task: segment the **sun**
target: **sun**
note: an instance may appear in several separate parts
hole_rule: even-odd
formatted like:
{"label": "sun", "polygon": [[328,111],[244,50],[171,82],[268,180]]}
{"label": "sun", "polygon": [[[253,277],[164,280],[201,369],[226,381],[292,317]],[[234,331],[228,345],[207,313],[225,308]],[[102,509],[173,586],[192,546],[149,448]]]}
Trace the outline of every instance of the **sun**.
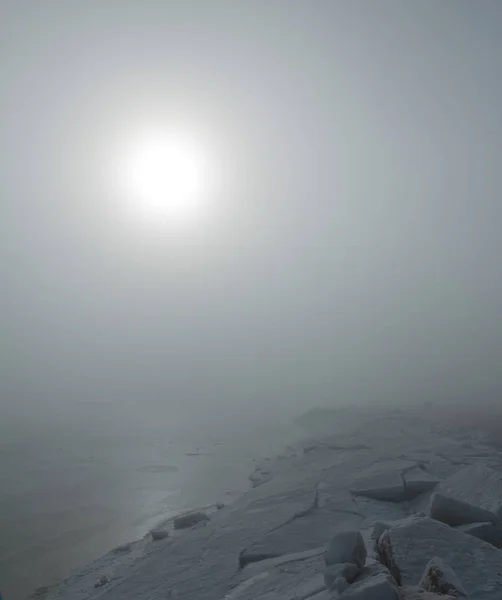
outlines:
{"label": "sun", "polygon": [[136,209],[145,216],[162,217],[173,219],[193,219],[202,211],[207,184],[207,161],[201,144],[191,135],[170,131],[151,130],[142,132],[131,139],[124,156],[121,180],[127,194]]}

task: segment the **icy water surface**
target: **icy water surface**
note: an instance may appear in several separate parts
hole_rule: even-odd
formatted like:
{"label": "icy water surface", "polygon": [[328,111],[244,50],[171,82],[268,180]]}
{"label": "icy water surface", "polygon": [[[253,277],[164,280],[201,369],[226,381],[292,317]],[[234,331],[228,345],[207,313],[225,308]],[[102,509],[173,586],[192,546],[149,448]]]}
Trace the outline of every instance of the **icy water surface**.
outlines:
{"label": "icy water surface", "polygon": [[208,431],[201,424],[167,425],[153,421],[148,422],[94,426],[86,422],[70,427],[10,428],[3,422],[0,444],[0,589],[5,600],[22,600],[36,587],[49,584],[64,576],[71,570],[99,556],[117,545],[140,537],[159,520],[182,509],[228,500],[243,492],[249,485],[248,476],[253,467],[253,458],[279,452],[294,436],[291,427],[246,427]]}

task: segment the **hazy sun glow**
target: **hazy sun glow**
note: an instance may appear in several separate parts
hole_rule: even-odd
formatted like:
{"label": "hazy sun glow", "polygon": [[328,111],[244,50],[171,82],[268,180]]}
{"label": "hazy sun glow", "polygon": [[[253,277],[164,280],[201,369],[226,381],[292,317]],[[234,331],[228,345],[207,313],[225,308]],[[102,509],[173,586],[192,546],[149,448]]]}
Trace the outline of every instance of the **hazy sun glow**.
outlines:
{"label": "hazy sun glow", "polygon": [[196,140],[187,135],[181,135],[170,132],[150,131],[135,137],[127,147],[121,178],[127,194],[137,210],[147,216],[175,219],[192,219],[198,216],[207,196],[207,172],[204,152]]}

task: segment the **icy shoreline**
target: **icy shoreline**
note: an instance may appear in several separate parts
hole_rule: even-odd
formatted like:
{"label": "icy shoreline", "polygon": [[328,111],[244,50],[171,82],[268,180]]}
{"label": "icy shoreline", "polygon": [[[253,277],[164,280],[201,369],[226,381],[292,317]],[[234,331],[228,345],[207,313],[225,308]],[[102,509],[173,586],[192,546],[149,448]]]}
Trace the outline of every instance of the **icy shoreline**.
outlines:
{"label": "icy shoreline", "polygon": [[[274,456],[292,439],[290,422],[279,418],[242,420],[230,428],[210,420],[178,423],[169,421],[162,426],[162,419],[158,416],[155,428],[146,417],[133,428],[122,420],[107,428],[101,421],[96,429],[83,429],[71,436],[62,425],[56,432],[40,427],[35,433],[27,424],[21,440],[2,438],[2,475],[4,484],[0,496],[2,508],[2,550],[0,558],[0,589],[4,598],[22,600],[32,594],[43,586],[52,586],[119,545],[141,538],[162,519],[197,506],[231,501],[249,489],[249,474],[255,466],[257,456]],[[298,440],[304,431],[295,431]]]}
{"label": "icy shoreline", "polygon": [[[172,523],[163,523],[157,528],[166,533],[153,540],[151,536],[120,547],[68,578],[50,597],[60,600],[120,599],[135,600],[174,598],[181,600],[270,600],[326,600],[334,598],[360,598],[355,593],[368,593],[368,585],[387,586],[384,598],[427,598],[417,587],[428,568],[428,563],[437,557],[457,574],[470,599],[499,600],[502,596],[502,525],[502,451],[490,445],[485,436],[464,428],[439,425],[415,411],[373,411],[346,410],[333,412],[332,434],[292,446],[288,452],[259,466],[252,476],[254,487],[230,505],[215,509],[188,529],[173,532]],[[344,590],[325,587],[335,584],[323,555],[328,541],[347,530],[361,532],[368,557]]]}

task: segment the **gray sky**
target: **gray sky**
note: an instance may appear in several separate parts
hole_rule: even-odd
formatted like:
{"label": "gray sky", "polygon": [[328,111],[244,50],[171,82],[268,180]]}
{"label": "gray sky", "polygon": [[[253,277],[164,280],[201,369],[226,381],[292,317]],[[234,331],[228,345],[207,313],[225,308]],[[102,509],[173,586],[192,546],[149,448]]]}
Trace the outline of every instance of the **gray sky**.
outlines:
{"label": "gray sky", "polygon": [[[132,407],[148,401],[186,411],[198,407],[301,406],[331,400],[439,397],[467,399],[496,397],[502,387],[500,371],[502,288],[500,262],[502,103],[502,5],[499,0],[357,0],[335,1],[279,0],[175,2],[147,0],[0,0],[0,204],[2,368],[0,390],[5,409],[62,408],[105,400]],[[120,135],[144,121],[188,124],[207,138],[222,180],[212,194],[210,216],[185,238],[163,229],[149,233],[126,217],[125,205],[109,185],[113,145]]]}

